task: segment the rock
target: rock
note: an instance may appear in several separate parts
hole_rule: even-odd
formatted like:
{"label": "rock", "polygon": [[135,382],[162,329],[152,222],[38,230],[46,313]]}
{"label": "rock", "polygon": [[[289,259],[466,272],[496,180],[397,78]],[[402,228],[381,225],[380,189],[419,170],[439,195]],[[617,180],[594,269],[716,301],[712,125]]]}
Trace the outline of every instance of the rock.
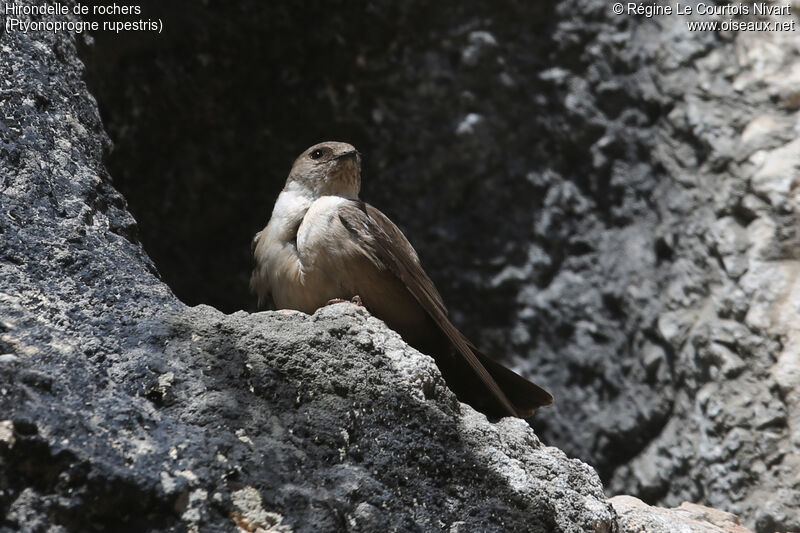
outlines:
{"label": "rock", "polygon": [[629,496],[617,496],[609,499],[620,517],[620,533],[672,533],[678,531],[689,533],[751,533],[749,529],[742,526],[738,518],[734,515],[711,508],[685,502],[678,507],[670,509],[656,508],[647,505],[639,499]]}
{"label": "rock", "polygon": [[[768,152],[762,151],[755,152],[751,158],[757,169],[752,177],[752,187],[757,194],[769,200],[772,205],[777,207],[792,199],[790,194],[797,183],[800,170],[800,140],[796,140],[785,145]],[[788,131],[791,128],[783,128]]]}

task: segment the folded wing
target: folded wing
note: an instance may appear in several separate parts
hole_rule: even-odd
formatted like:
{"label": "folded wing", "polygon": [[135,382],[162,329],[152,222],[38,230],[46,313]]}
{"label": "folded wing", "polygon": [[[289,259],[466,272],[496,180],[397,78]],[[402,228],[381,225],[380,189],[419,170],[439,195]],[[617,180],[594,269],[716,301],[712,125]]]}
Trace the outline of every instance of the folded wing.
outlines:
{"label": "folded wing", "polygon": [[446,377],[445,368],[451,373],[478,379],[489,394],[489,398],[484,399],[477,391],[463,391],[476,398],[478,403],[494,415],[530,416],[539,407],[551,404],[554,398],[546,391],[478,351],[449,320],[442,298],[431,280],[423,270],[416,253],[401,231],[381,212],[368,204],[354,200],[343,205],[339,211],[339,218],[361,250],[374,264],[393,273],[405,286],[450,342],[463,362],[436,360]]}

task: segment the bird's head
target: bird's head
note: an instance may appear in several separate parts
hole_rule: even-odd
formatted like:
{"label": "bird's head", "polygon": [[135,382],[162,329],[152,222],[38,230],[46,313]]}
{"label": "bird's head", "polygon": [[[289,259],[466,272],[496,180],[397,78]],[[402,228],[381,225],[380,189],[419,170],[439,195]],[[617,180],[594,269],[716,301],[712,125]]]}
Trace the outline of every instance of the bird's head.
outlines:
{"label": "bird's head", "polygon": [[360,190],[360,154],[353,146],[346,143],[329,141],[314,145],[303,152],[295,161],[286,182],[286,188],[300,188],[307,192],[314,199],[328,195],[357,198]]}

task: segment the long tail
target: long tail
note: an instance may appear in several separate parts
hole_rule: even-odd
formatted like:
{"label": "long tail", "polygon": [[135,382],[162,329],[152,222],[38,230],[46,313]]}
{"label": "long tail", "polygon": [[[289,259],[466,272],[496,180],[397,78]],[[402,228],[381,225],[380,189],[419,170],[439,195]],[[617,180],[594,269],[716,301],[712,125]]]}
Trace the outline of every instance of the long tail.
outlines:
{"label": "long tail", "polygon": [[[458,346],[448,342],[439,344],[439,348],[427,351],[435,356],[436,362],[449,386],[459,399],[491,418],[500,418],[505,416],[530,417],[538,408],[553,404],[553,396],[543,388],[524,378],[475,348],[468,340]],[[469,349],[472,361],[463,355],[463,349]]]}
{"label": "long tail", "polygon": [[539,408],[553,404],[553,396],[543,388],[519,375],[495,360],[473,348],[473,351],[511,403],[518,417],[525,418],[531,416]]}

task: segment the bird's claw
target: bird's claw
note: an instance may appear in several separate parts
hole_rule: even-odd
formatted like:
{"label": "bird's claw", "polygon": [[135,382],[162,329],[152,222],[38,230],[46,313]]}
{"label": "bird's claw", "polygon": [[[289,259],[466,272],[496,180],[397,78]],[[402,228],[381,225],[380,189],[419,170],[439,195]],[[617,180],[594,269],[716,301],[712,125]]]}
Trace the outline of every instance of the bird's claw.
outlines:
{"label": "bird's claw", "polygon": [[355,294],[350,300],[346,300],[341,298],[334,298],[327,301],[326,305],[332,305],[342,303],[352,303],[359,307],[363,307],[363,303],[361,297]]}

